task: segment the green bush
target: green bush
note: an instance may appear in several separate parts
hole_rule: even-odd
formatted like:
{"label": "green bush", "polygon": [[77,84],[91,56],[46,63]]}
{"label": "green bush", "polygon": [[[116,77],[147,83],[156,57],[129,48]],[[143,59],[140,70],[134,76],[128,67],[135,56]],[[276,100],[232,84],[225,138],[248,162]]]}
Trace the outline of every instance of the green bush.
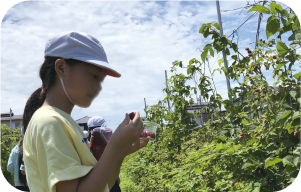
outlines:
{"label": "green bush", "polygon": [[4,124],[1,124],[1,169],[4,176],[9,183],[13,186],[15,185],[14,179],[14,175],[8,171],[7,170],[7,164],[9,157],[10,153],[14,146],[16,146],[21,137],[21,131],[20,127],[11,130],[11,128]]}
{"label": "green bush", "polygon": [[[160,125],[155,143],[150,143],[144,148],[126,158],[122,168],[126,178],[131,180],[130,186],[135,187],[135,191],[186,191],[213,191],[217,192],[226,191],[262,191],[269,192],[282,190],[291,184],[298,175],[300,168],[300,139],[301,101],[300,96],[301,88],[301,72],[293,74],[295,63],[300,62],[301,57],[295,50],[301,46],[300,22],[294,12],[289,13],[279,5],[273,2],[264,6],[258,5],[251,8],[249,12],[256,11],[269,16],[266,28],[267,39],[276,34],[276,39],[266,40],[259,39],[257,47],[246,57],[238,57],[239,53],[237,46],[224,36],[220,37],[218,24],[214,22],[203,24],[199,31],[205,38],[212,37],[213,42],[205,46],[201,55],[201,60],[191,59],[187,67],[187,75],[181,74],[175,74],[168,79],[170,86],[163,90],[168,96],[158,103],[145,109],[148,116],[144,120],[154,121]],[[227,69],[221,66],[223,59],[219,60],[219,68],[214,70],[211,76],[216,71],[227,74],[230,79],[238,82],[239,86],[232,88],[230,94],[234,100],[240,98],[235,106],[230,100],[224,100],[211,85],[211,78],[200,73],[205,64],[208,52],[211,56],[222,51],[224,48],[229,56],[231,49],[234,53],[231,57],[234,61]],[[201,108],[212,117],[195,131],[190,130],[197,125],[190,119],[202,118],[202,111],[196,111],[192,114],[187,112],[187,106],[191,105],[192,93],[196,94],[198,90],[209,102],[209,106]],[[272,85],[268,83],[262,72],[263,68],[276,80]],[[182,61],[175,61],[170,71],[175,73],[178,68],[184,68]],[[281,39],[282,34],[292,32],[288,40],[293,42],[287,46]],[[198,79],[195,87],[186,86],[186,80]],[[169,112],[163,104],[167,104],[167,100],[171,100],[173,109]],[[221,105],[227,110],[225,115],[220,113]],[[239,83],[239,76],[244,76],[243,81]],[[196,78],[197,73],[200,77]]]}

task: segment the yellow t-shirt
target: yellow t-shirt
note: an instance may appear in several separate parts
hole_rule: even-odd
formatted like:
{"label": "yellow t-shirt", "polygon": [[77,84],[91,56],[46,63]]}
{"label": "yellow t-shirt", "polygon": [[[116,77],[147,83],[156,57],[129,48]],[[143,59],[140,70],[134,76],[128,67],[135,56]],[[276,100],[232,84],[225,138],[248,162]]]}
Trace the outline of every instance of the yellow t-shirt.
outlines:
{"label": "yellow t-shirt", "polygon": [[[96,165],[97,161],[90,151],[83,132],[77,123],[72,118],[69,114],[57,108],[50,106],[43,106],[36,111],[33,115],[25,133],[23,146],[24,156],[24,161],[26,169],[26,175],[29,188],[33,192],[56,192],[56,185],[59,181],[70,180],[82,177],[89,173],[92,168]],[[109,188],[107,183],[104,192],[109,192]]]}

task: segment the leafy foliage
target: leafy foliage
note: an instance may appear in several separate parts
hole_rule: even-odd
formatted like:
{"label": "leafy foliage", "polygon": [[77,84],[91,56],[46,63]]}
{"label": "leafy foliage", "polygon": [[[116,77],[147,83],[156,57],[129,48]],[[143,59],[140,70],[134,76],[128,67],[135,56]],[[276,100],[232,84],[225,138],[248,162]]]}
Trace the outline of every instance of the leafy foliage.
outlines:
{"label": "leafy foliage", "polygon": [[[205,38],[212,37],[212,43],[205,46],[201,55],[201,62],[194,58],[190,60],[187,69],[187,75],[181,74],[176,74],[177,68],[183,68],[183,61],[174,61],[170,71],[176,73],[168,79],[170,86],[163,90],[168,96],[158,103],[145,109],[148,117],[143,119],[160,123],[159,134],[155,143],[150,144],[145,148],[127,157],[123,165],[122,170],[135,185],[135,191],[264,191],[269,192],[282,190],[292,183],[297,176],[300,169],[300,120],[301,115],[300,108],[301,104],[300,93],[301,82],[300,73],[294,74],[292,67],[301,57],[296,52],[296,48],[300,46],[300,23],[294,12],[289,13],[278,4],[273,2],[265,6],[257,5],[251,8],[248,12],[257,11],[270,16],[267,23],[266,30],[267,38],[276,35],[280,39],[281,35],[287,32],[293,33],[288,40],[294,42],[289,46],[280,40],[276,43],[274,38],[268,41],[259,40],[257,49],[253,50],[253,55],[239,59],[237,55],[237,45],[219,34],[220,26],[215,22],[202,25],[199,31]],[[228,49],[229,56],[231,48],[235,54],[231,56],[234,61],[228,69],[221,66],[223,59],[219,60],[219,68],[213,71],[225,72],[231,80],[237,81],[240,75],[244,76],[243,82],[238,82],[240,86],[232,88],[230,93],[237,102],[233,103],[228,100],[224,100],[212,87],[209,77],[201,74],[196,88],[185,85],[185,81],[193,79],[205,63],[208,53],[213,56],[224,49]],[[187,112],[187,106],[192,104],[191,97],[198,92],[209,101],[209,105],[193,113]],[[193,119],[202,118],[202,110],[208,112],[211,118],[196,130],[191,128],[198,126]],[[272,73],[275,82],[271,86],[266,80],[261,71],[263,67]],[[172,102],[173,111],[169,111],[164,105],[168,99]],[[226,116],[220,113],[221,106],[226,107]],[[276,50],[269,49],[276,44]],[[281,16],[276,18],[276,14]]]}
{"label": "leafy foliage", "polygon": [[16,146],[21,137],[21,128],[19,127],[12,130],[11,128],[4,124],[1,124],[1,169],[4,176],[9,183],[10,183],[13,187],[15,183],[14,180],[14,175],[11,173],[7,171],[7,164],[11,150],[14,146]]}

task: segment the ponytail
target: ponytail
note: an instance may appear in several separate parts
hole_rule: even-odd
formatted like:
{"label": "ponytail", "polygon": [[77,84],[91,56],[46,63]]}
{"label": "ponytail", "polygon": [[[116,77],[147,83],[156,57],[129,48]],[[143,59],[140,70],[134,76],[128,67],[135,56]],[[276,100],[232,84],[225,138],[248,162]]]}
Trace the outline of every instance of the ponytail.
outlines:
{"label": "ponytail", "polygon": [[21,172],[20,167],[22,163],[24,166],[23,157],[23,139],[22,137],[18,144],[19,146],[19,154],[18,163],[19,171],[18,169],[19,175],[19,180],[22,185],[25,186],[27,185],[26,175],[23,175]]}
{"label": "ponytail", "polygon": [[[58,59],[63,59],[59,57],[55,57],[47,56],[44,62],[41,66],[39,73],[39,75],[42,81],[42,86],[34,91],[27,101],[24,109],[22,122],[23,130],[23,132],[24,136],[28,126],[28,125],[32,117],[36,110],[40,108],[43,104],[46,98],[47,92],[55,83],[56,77],[55,65],[55,61]],[[19,144],[19,157],[18,161],[19,167],[20,169],[21,164],[24,164],[23,159],[23,138],[25,137],[22,137],[18,144]],[[72,59],[64,59],[67,64],[71,67],[73,67],[80,62],[80,61]],[[21,174],[21,170],[19,170],[19,179],[22,185],[27,185],[26,176],[26,175]]]}

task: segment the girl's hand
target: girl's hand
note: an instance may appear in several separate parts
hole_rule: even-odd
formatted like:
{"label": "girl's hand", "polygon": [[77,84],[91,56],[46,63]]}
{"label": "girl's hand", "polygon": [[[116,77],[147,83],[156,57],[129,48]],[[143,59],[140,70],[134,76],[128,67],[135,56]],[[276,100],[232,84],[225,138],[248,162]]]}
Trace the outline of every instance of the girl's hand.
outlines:
{"label": "girl's hand", "polygon": [[136,142],[129,147],[130,148],[125,149],[124,153],[121,156],[121,158],[125,158],[126,156],[136,152],[137,151],[142,148],[146,146],[148,143],[150,139],[149,135],[147,138],[145,138],[143,142],[140,142],[140,138],[138,138]]}

